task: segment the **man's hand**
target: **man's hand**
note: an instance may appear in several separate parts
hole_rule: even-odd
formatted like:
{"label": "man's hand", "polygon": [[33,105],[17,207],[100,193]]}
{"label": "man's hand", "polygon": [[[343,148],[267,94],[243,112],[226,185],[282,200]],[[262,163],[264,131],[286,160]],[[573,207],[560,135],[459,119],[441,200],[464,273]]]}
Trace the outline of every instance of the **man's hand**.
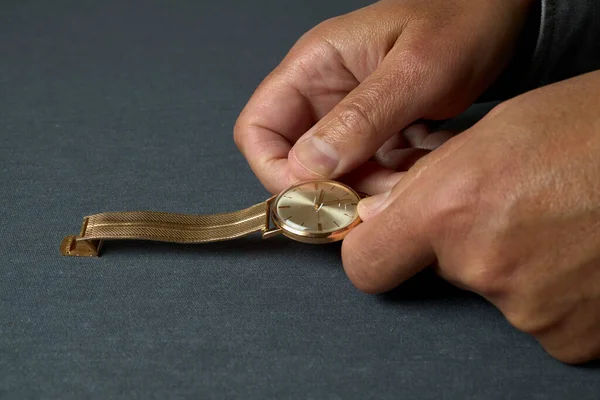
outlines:
{"label": "man's hand", "polygon": [[338,178],[350,182],[359,190],[371,193],[390,187],[399,177],[393,170],[407,165],[424,153],[410,148],[416,144],[409,137],[422,136],[417,146],[434,147],[448,138],[446,133],[431,137],[416,131],[407,136],[399,133],[406,127],[419,119],[443,119],[455,116],[468,107],[497,77],[510,59],[513,47],[525,20],[530,0],[490,0],[475,3],[471,0],[385,0],[360,10],[326,21],[303,36],[280,64],[260,85],[241,114],[235,126],[235,141],[261,182],[272,192],[278,192],[298,180],[321,177]]}
{"label": "man's hand", "polygon": [[500,105],[475,126],[453,138],[417,162],[390,192],[362,200],[358,206],[363,222],[344,239],[342,253],[345,270],[356,286],[367,292],[381,292],[393,288],[436,260],[439,274],[459,286],[480,294],[497,306],[514,326],[535,336],[548,352],[564,362],[577,363],[600,357],[600,71],[533,91]]}

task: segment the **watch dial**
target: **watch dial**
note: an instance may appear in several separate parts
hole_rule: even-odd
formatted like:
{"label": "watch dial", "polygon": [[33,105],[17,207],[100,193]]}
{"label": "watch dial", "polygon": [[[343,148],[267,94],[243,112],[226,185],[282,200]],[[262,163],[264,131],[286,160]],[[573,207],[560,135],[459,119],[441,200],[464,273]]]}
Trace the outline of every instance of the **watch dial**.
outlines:
{"label": "watch dial", "polygon": [[337,182],[327,181],[313,181],[300,183],[288,189],[279,196],[274,211],[281,222],[291,228],[308,233],[331,233],[343,229],[351,224],[358,218],[357,205],[360,198],[353,190]]}

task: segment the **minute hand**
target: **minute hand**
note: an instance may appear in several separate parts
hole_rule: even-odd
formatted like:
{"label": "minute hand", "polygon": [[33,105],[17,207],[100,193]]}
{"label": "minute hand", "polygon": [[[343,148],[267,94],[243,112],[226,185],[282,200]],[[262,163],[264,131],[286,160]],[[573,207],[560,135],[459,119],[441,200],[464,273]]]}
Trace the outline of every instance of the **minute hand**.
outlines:
{"label": "minute hand", "polygon": [[356,200],[350,199],[337,199],[339,200],[334,200],[323,202],[322,201],[322,205],[336,204],[340,204],[351,203],[355,201]]}

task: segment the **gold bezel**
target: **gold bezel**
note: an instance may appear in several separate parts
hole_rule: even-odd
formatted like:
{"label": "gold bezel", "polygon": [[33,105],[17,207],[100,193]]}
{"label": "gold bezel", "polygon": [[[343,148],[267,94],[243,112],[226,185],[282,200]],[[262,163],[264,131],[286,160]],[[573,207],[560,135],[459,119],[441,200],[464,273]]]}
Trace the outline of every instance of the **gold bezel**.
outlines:
{"label": "gold bezel", "polygon": [[361,218],[357,215],[356,219],[349,225],[332,232],[321,233],[315,232],[308,232],[296,229],[286,224],[276,212],[279,200],[288,192],[299,186],[309,183],[328,183],[342,188],[354,194],[358,201],[362,198],[357,192],[348,186],[339,182],[325,179],[319,180],[311,180],[299,182],[293,185],[279,193],[272,203],[271,212],[271,217],[273,222],[281,231],[285,236],[293,240],[305,243],[318,244],[330,243],[342,240],[348,233],[348,232],[361,223]]}

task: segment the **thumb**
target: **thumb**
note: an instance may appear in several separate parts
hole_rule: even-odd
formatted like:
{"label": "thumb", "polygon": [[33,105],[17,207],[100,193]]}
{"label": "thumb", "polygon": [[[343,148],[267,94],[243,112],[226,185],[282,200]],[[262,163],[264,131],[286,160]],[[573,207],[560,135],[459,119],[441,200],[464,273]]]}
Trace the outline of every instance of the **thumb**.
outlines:
{"label": "thumb", "polygon": [[363,223],[354,228],[344,239],[342,247],[342,257],[344,268],[350,280],[361,290],[368,293],[381,293],[392,289],[435,261],[435,254],[431,243],[423,228],[422,207],[419,207],[420,202],[406,181],[401,180],[391,192],[384,193],[361,200],[358,209]]}
{"label": "thumb", "polygon": [[288,155],[291,169],[294,175],[301,179],[322,178],[335,178],[348,172],[370,159],[389,138],[416,120],[424,116],[430,109],[438,109],[440,114],[432,117],[444,118],[452,116],[462,110],[462,105],[453,104],[457,110],[452,110],[433,107],[449,92],[448,87],[452,84],[448,78],[450,70],[433,67],[435,63],[427,59],[428,55],[415,56],[411,51],[405,50],[399,44],[392,49],[374,72],[342,100],[324,117],[298,140]]}
{"label": "thumb", "polygon": [[378,293],[392,289],[436,261],[436,256],[432,233],[443,228],[436,217],[437,205],[445,202],[442,187],[445,184],[451,185],[453,191],[459,190],[449,178],[448,171],[454,171],[452,175],[462,180],[464,175],[454,166],[464,164],[463,157],[455,153],[476,135],[476,131],[471,129],[454,137],[418,161],[395,185],[391,191],[362,199],[358,205],[358,212],[363,222],[353,229],[344,239],[342,246],[342,259],[345,271],[352,282],[360,289],[369,293]]}

